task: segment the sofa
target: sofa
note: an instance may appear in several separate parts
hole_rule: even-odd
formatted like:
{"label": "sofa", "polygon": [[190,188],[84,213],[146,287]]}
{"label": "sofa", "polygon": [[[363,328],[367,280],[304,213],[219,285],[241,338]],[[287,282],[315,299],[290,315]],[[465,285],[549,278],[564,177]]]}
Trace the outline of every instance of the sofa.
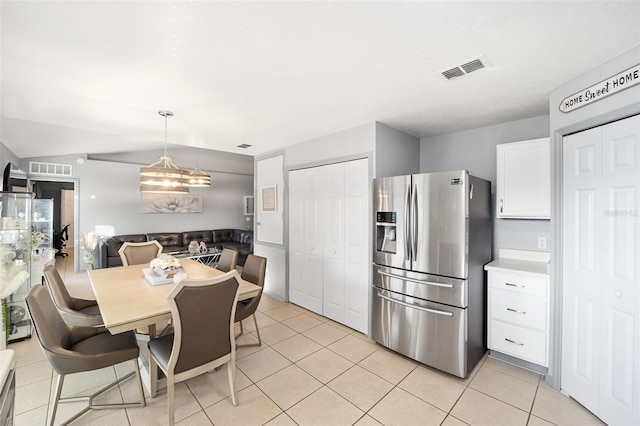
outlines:
{"label": "sofa", "polygon": [[219,229],[215,230],[207,230],[193,231],[119,235],[103,238],[100,242],[98,248],[99,268],[122,266],[121,260],[118,251],[125,242],[143,242],[157,240],[163,247],[163,253],[173,253],[188,250],[189,243],[193,241],[204,241],[208,248],[215,247],[222,249],[226,248],[238,251],[238,265],[243,266],[247,256],[253,252],[253,231],[233,229]]}

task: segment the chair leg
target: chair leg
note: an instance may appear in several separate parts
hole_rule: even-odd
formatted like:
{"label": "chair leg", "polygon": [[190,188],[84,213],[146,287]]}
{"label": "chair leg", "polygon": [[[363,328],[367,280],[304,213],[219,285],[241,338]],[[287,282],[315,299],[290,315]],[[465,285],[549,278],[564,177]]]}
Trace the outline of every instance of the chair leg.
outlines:
{"label": "chair leg", "polygon": [[175,401],[175,385],[174,381],[172,377],[167,377],[167,398],[169,425],[174,425],[175,421],[175,409],[174,405]]}
{"label": "chair leg", "polygon": [[257,336],[258,338],[258,346],[261,346],[261,339],[259,329],[257,322],[257,319],[255,313],[251,316],[253,316],[254,322],[255,327]]}
{"label": "chair leg", "polygon": [[236,406],[238,405],[236,392],[235,385],[235,359],[232,358],[227,364],[227,368],[229,384],[232,401],[233,405]]}
{"label": "chair leg", "polygon": [[64,380],[64,375],[59,374],[57,379],[55,395],[50,424],[52,426],[54,425],[54,423],[61,394],[62,387]]}
{"label": "chair leg", "polygon": [[[238,348],[243,347],[260,346],[262,345],[257,320],[255,313],[251,315],[253,315],[256,333],[258,338],[258,343],[242,344],[236,344],[237,349]],[[241,330],[240,333],[235,336],[236,339],[242,335],[243,334],[243,330],[242,321],[239,321]]]}
{"label": "chair leg", "polygon": [[[64,402],[72,402],[84,400],[88,400],[88,406],[65,421],[60,425],[63,426],[69,424],[84,414],[92,409],[107,409],[122,408],[145,407],[146,401],[142,386],[140,370],[136,359],[132,360],[135,364],[135,372],[129,373],[88,396],[83,396],[63,398],[60,397],[65,375],[59,375],[56,388],[55,400],[50,424],[53,426],[57,410],[58,404]],[[141,398],[140,402],[133,403],[99,404],[94,404],[94,398],[102,394],[127,379],[133,376],[135,374],[138,381],[138,385]]]}

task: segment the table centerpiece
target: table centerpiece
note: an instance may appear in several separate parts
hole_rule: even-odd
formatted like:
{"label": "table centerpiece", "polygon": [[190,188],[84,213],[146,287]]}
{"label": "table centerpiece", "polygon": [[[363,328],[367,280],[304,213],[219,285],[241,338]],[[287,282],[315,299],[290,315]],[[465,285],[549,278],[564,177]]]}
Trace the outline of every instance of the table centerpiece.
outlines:
{"label": "table centerpiece", "polygon": [[172,278],[178,271],[182,266],[179,260],[173,256],[168,254],[161,254],[152,260],[149,265],[151,269],[167,278]]}

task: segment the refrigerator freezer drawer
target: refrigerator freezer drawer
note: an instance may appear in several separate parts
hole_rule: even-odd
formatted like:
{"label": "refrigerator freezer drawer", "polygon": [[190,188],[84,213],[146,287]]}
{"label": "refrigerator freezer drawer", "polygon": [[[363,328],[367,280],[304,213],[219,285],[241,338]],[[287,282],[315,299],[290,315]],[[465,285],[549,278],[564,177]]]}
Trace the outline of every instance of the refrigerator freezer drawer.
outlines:
{"label": "refrigerator freezer drawer", "polygon": [[468,373],[467,368],[466,325],[467,310],[450,306],[433,303],[374,287],[373,292],[372,317],[372,336],[373,340],[393,350],[420,362],[464,379]]}
{"label": "refrigerator freezer drawer", "polygon": [[468,281],[460,279],[436,276],[377,265],[373,265],[373,286],[399,293],[409,295],[417,298],[459,307],[463,308],[468,306],[468,293],[467,289]]}

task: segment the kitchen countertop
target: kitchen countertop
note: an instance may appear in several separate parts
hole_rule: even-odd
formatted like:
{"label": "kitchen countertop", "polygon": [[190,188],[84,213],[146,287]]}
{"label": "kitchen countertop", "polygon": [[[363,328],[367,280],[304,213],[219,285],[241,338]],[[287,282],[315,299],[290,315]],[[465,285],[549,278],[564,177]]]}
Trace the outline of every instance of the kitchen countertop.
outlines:
{"label": "kitchen countertop", "polygon": [[500,249],[499,258],[496,259],[485,265],[484,269],[488,271],[520,272],[540,276],[544,278],[548,278],[550,274],[549,269],[549,254],[545,252],[533,252],[518,250]]}

